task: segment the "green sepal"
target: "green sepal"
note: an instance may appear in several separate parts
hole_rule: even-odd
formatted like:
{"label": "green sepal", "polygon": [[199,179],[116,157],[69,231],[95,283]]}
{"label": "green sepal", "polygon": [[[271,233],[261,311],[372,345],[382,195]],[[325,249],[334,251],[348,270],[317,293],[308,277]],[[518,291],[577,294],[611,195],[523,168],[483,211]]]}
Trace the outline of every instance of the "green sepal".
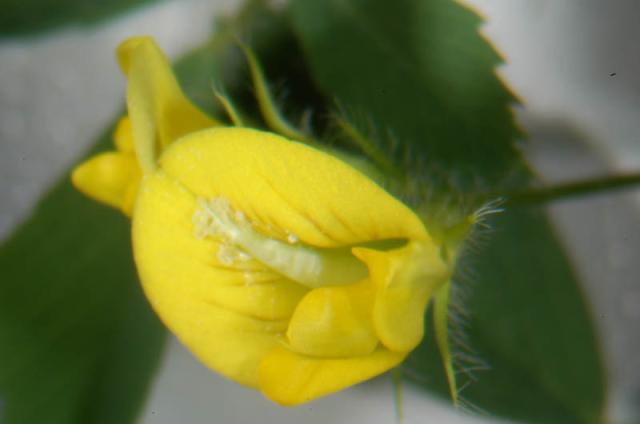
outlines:
{"label": "green sepal", "polygon": [[449,303],[451,286],[451,282],[447,281],[444,285],[437,290],[434,296],[433,303],[433,315],[435,336],[449,388],[450,395],[454,406],[458,407],[458,390],[456,382],[455,371],[450,347],[449,336]]}

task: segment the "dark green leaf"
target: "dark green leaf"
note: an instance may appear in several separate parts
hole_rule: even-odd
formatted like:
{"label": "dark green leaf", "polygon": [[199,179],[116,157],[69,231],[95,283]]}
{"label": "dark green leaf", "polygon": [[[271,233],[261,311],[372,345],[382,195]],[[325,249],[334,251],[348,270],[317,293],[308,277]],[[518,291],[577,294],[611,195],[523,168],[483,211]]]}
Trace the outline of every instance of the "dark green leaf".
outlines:
{"label": "dark green leaf", "polygon": [[[568,264],[568,260],[543,211],[531,207],[511,210],[496,217],[491,224],[494,229],[487,244],[480,242],[481,250],[465,265],[474,271],[472,282],[461,278],[462,291],[468,291],[462,305],[469,312],[468,326],[459,329],[467,339],[468,353],[458,345],[459,351],[485,363],[489,367],[474,373],[476,378],[462,393],[462,397],[485,411],[530,422],[549,423],[584,423],[601,422],[605,385],[592,323],[574,274]],[[424,385],[436,389],[442,396],[447,396],[446,383],[440,369],[434,337],[430,335],[406,364],[411,374],[419,376]],[[459,365],[474,367],[472,362]],[[462,384],[468,378],[462,373]]]}
{"label": "dark green leaf", "polygon": [[0,3],[0,35],[21,35],[33,33],[49,29],[66,24],[91,24],[131,8],[150,3],[156,0],[113,0],[109,1],[97,0],[5,0]]}
{"label": "dark green leaf", "polygon": [[[91,202],[72,188],[67,175],[42,201],[31,217],[0,250],[0,268],[3,272],[0,293],[0,395],[5,401],[4,424],[47,423],[125,423],[134,421],[158,362],[165,337],[165,331],[150,309],[140,289],[132,261],[128,220],[119,213]],[[105,147],[109,137],[104,137],[101,148]]]}
{"label": "dark green leaf", "polygon": [[[480,189],[497,192],[510,186],[525,187],[529,179],[526,166],[516,150],[515,141],[520,135],[509,108],[515,99],[493,74],[500,58],[488,43],[478,35],[479,17],[451,0],[386,2],[382,0],[320,1],[291,0],[290,15],[307,60],[310,72],[327,99],[336,99],[356,125],[373,125],[379,136],[387,131],[417,159],[400,165],[416,167],[412,170],[446,194],[452,187],[468,204]],[[542,211],[526,209],[499,214],[491,223],[495,230],[465,267],[475,278],[458,282],[468,294],[465,304],[470,313],[468,328],[462,330],[472,351],[471,356],[489,365],[462,391],[462,397],[488,413],[533,422],[599,422],[603,414],[604,376],[590,315],[566,256]],[[423,386],[447,396],[446,382],[433,335],[431,331],[407,364],[407,371]]]}
{"label": "dark green leaf", "polygon": [[354,124],[362,126],[359,116],[376,128],[378,137],[390,145],[394,140],[404,146],[404,150],[427,160],[414,163],[420,167],[419,172],[428,174],[431,183],[464,191],[477,191],[478,186],[495,188],[496,184],[508,181],[514,168],[521,166],[513,141],[521,135],[514,122],[510,108],[515,98],[495,76],[494,69],[501,60],[491,46],[477,34],[481,21],[474,13],[449,0],[400,0],[391,4],[387,1],[344,0],[312,1],[292,0],[290,9],[293,24],[305,52],[311,73],[324,93],[331,99],[335,98],[348,113],[356,118]]}

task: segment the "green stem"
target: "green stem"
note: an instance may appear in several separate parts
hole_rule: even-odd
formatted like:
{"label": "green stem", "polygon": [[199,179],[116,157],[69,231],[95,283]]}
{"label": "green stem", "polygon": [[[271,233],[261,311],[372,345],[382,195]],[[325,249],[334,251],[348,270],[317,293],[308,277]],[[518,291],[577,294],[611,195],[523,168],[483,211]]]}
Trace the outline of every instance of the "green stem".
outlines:
{"label": "green stem", "polygon": [[530,189],[503,193],[491,197],[504,197],[507,204],[515,205],[532,204],[541,204],[573,197],[595,194],[599,192],[629,188],[640,183],[640,173],[612,176],[601,178],[596,178],[582,181],[556,185],[539,189]]}
{"label": "green stem", "polygon": [[392,370],[392,375],[394,391],[394,400],[396,420],[396,424],[404,424],[404,411],[403,404],[402,381],[402,372],[400,367],[397,367]]}

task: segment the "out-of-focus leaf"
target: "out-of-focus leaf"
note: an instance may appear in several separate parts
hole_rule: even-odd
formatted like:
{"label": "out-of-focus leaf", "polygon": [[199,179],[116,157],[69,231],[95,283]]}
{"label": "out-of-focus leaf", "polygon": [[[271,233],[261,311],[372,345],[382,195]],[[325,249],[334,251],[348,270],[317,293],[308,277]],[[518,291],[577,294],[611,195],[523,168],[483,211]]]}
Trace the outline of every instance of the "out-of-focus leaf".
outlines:
{"label": "out-of-focus leaf", "polygon": [[[148,306],[139,286],[132,261],[128,220],[119,213],[89,201],[73,189],[67,176],[42,200],[31,217],[0,249],[0,364],[0,397],[5,399],[4,424],[54,423],[122,423],[133,422],[158,363],[166,333]],[[110,137],[104,137],[102,144],[103,149]]]}
{"label": "out-of-focus leaf", "polygon": [[[488,240],[479,242],[480,250],[466,265],[474,271],[470,282],[461,277],[461,285],[470,284],[463,290],[463,307],[468,313],[467,325],[458,329],[465,337],[465,348],[458,346],[455,350],[471,359],[460,363],[460,369],[474,366],[474,359],[482,362],[488,368],[471,373],[476,377],[462,392],[462,398],[485,411],[530,422],[551,423],[594,423],[602,421],[605,384],[598,348],[589,314],[577,281],[560,244],[543,211],[533,207],[510,210],[496,217],[491,223],[492,228]],[[434,338],[431,333],[406,364],[409,374],[418,376],[422,384],[434,389],[443,396],[447,396],[446,382],[439,367],[439,359]],[[464,386],[469,377],[462,373],[460,377]]]}
{"label": "out-of-focus leaf", "polygon": [[41,31],[67,24],[91,24],[107,18],[131,8],[152,2],[157,0],[113,0],[109,1],[97,0],[5,0],[0,3],[0,35],[6,36],[11,35],[24,35]]}
{"label": "out-of-focus leaf", "polygon": [[312,75],[326,96],[337,99],[345,110],[354,117],[356,125],[372,125],[385,144],[397,142],[414,157],[424,158],[413,163],[420,173],[426,173],[432,184],[464,191],[472,191],[509,182],[515,169],[522,167],[513,141],[521,135],[514,121],[510,107],[516,99],[494,74],[494,67],[501,62],[498,53],[476,32],[481,22],[476,14],[449,0],[432,0],[424,1],[400,0],[391,4],[387,1],[343,0],[314,1],[292,0],[290,10],[293,24],[305,52]]}
{"label": "out-of-focus leaf", "polygon": [[[481,189],[497,192],[507,187],[528,185],[526,166],[516,150],[515,141],[520,135],[509,108],[515,99],[493,73],[500,57],[478,34],[479,17],[456,2],[444,0],[386,2],[382,0],[330,0],[319,2],[292,0],[289,12],[311,73],[326,98],[337,101],[359,126],[361,117],[381,134],[388,130],[399,144],[407,147],[412,156],[413,171],[426,176],[425,183],[445,193],[452,188],[469,204]],[[461,331],[467,335],[472,356],[489,365],[462,392],[462,399],[491,414],[533,422],[600,422],[603,413],[604,385],[603,371],[590,314],[564,251],[542,212],[529,208],[500,214],[491,223],[494,230],[486,244],[481,243],[466,267],[476,279],[457,281],[469,295],[464,307],[470,311],[469,326]],[[447,386],[432,330],[407,362],[407,370],[421,385],[447,396]]]}
{"label": "out-of-focus leaf", "polygon": [[[64,176],[51,192],[43,199],[32,215],[0,249],[0,415],[2,424],[49,424],[134,423],[161,355],[166,332],[149,307],[141,291],[134,268],[130,245],[130,223],[121,213],[96,203],[78,193],[70,185],[68,176]],[[206,111],[214,114],[219,108],[210,89],[212,83],[221,83],[235,95],[247,95],[246,75],[235,36],[244,32],[247,36],[260,38],[260,52],[281,51],[276,48],[283,39],[280,18],[257,0],[251,3],[201,47],[184,57],[176,66],[178,77],[186,92]],[[109,133],[93,148],[94,152],[113,149]]]}

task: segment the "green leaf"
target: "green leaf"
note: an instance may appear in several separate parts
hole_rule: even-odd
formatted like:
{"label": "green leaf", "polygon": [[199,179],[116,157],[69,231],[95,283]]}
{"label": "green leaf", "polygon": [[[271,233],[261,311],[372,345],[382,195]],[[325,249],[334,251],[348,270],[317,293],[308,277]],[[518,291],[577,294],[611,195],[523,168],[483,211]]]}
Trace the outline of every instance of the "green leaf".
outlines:
{"label": "green leaf", "polygon": [[[468,312],[467,326],[453,330],[462,334],[466,347],[453,347],[460,353],[472,358],[460,368],[473,367],[474,358],[486,364],[486,369],[475,372],[475,378],[461,394],[462,398],[485,411],[529,422],[558,423],[595,423],[603,421],[605,383],[592,323],[575,276],[543,210],[532,207],[508,210],[494,218],[490,224],[494,228],[487,243],[480,242],[481,249],[465,266],[473,270],[471,282],[460,277],[461,290],[468,292],[460,306]],[[439,359],[433,334],[429,336],[406,364],[411,374],[418,376],[424,385],[432,388],[447,397],[446,382],[438,365]],[[463,373],[460,377],[468,379]]]}
{"label": "green leaf", "polygon": [[[473,12],[450,0],[402,1],[391,3],[381,0],[331,0],[320,2],[292,0],[289,13],[312,76],[328,101],[336,100],[354,124],[365,130],[371,125],[381,147],[386,149],[384,133],[388,132],[415,160],[400,163],[435,188],[454,206],[460,196],[463,203],[472,204],[482,190],[498,193],[510,187],[526,188],[530,180],[526,165],[516,150],[515,141],[521,136],[510,110],[514,97],[493,73],[501,59],[477,31],[481,21]],[[461,267],[475,277],[470,281],[457,277],[457,286],[468,295],[464,306],[470,314],[468,326],[457,332],[464,334],[471,352],[461,352],[488,365],[487,370],[475,372],[477,378],[466,387],[464,375],[459,375],[462,402],[491,414],[531,422],[553,423],[594,422],[602,421],[605,388],[602,365],[591,319],[577,280],[565,254],[544,213],[535,209],[514,209],[495,217],[490,223],[494,229]],[[430,314],[426,315],[428,335],[406,364],[407,374],[421,385],[450,398]]]}
{"label": "green leaf", "polygon": [[500,63],[500,58],[490,45],[477,34],[481,21],[476,14],[449,0],[400,0],[393,3],[381,0],[340,0],[316,1],[292,0],[290,9],[293,25],[302,45],[313,77],[328,98],[336,99],[358,125],[375,127],[374,136],[389,152],[394,141],[403,145],[402,152],[428,160],[400,164],[414,166],[414,172],[426,173],[432,185],[472,192],[481,187],[492,187],[509,182],[515,168],[521,167],[513,140],[522,135],[514,123],[510,106],[516,99],[494,74],[494,67]]}
{"label": "green leaf", "polygon": [[[71,187],[66,175],[41,202],[31,216],[0,250],[0,267],[2,274],[0,294],[0,396],[5,400],[4,423],[125,423],[134,421],[152,376],[158,364],[165,338],[165,331],[150,309],[141,291],[133,264],[130,246],[129,221],[121,214],[89,201]],[[111,137],[104,137],[100,147],[105,147]]]}
{"label": "green leaf", "polygon": [[2,12],[0,16],[0,36],[25,35],[55,28],[62,25],[75,24],[87,25],[97,22],[129,9],[152,2],[156,0],[113,0],[109,1],[95,0],[5,0],[0,5]]}

